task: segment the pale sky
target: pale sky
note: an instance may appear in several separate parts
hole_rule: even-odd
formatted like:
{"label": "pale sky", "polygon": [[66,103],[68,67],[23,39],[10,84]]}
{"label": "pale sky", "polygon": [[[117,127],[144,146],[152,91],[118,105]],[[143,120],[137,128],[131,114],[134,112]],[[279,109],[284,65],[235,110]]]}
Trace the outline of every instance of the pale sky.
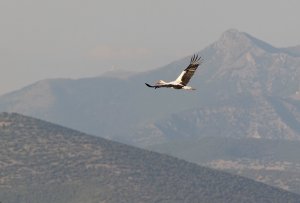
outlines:
{"label": "pale sky", "polygon": [[28,0],[0,0],[0,95],[12,91],[39,80],[50,78],[71,78],[94,77],[112,69],[136,70],[141,71],[157,68],[176,60],[201,50],[218,39],[224,31],[233,28],[246,32],[277,47],[284,47],[300,45],[300,0],[157,0]]}

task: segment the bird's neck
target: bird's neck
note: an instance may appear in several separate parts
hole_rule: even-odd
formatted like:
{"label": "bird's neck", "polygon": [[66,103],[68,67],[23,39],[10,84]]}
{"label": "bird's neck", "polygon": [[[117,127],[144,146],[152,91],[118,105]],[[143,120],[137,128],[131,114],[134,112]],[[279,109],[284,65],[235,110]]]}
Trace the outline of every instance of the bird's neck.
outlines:
{"label": "bird's neck", "polygon": [[168,84],[164,81],[162,80],[161,80],[160,80],[155,84],[160,85]]}

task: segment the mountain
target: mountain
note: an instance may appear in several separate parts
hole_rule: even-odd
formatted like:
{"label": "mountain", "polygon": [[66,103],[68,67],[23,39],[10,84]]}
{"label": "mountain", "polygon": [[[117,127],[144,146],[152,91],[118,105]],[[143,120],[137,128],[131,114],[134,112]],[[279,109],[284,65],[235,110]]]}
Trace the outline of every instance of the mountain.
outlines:
{"label": "mountain", "polygon": [[276,97],[267,97],[263,96],[253,97],[246,96],[242,97],[236,97],[229,100],[223,100],[222,105],[218,104],[214,105],[212,104],[208,106],[186,110],[176,114],[172,114],[164,119],[154,122],[154,128],[148,133],[153,134],[162,133],[166,139],[170,141],[179,138],[193,138],[195,139],[210,136],[244,138],[284,139],[291,140],[299,140],[300,136],[300,106],[298,102],[293,102],[288,99],[284,99]]}
{"label": "mountain", "polygon": [[[117,77],[109,74],[100,77],[79,79],[53,79],[43,80],[19,90],[0,97],[0,111],[16,112],[54,122],[94,135],[100,134],[107,138],[139,146],[147,146],[169,141],[171,136],[230,136],[290,139],[300,140],[299,131],[300,81],[300,66],[299,47],[283,48],[277,48],[248,34],[231,29],[222,34],[221,38],[198,53],[205,60],[191,81],[192,85],[198,89],[193,92],[166,90],[154,90],[146,87],[143,82],[150,82],[160,79],[171,80],[175,78],[189,62],[190,56],[184,58],[157,69],[124,77]],[[175,126],[188,126],[192,124],[192,128],[179,128]],[[199,124],[189,123],[193,121],[199,120]],[[187,118],[187,122],[183,121],[182,117]],[[174,122],[176,118],[180,118],[178,122]],[[215,129],[218,124],[219,131]]]}
{"label": "mountain", "polygon": [[[159,79],[172,80],[189,64],[190,56],[178,60],[154,70],[134,74],[120,73],[117,70],[99,77],[78,79],[51,79],[39,81],[15,92],[0,96],[0,111],[16,112],[53,122],[90,134],[107,138],[128,144],[165,152],[164,148],[169,149],[172,155],[192,161],[198,164],[221,169],[246,176],[279,187],[299,193],[300,189],[300,183],[297,172],[299,163],[290,160],[291,153],[286,157],[284,151],[278,151],[277,155],[285,158],[279,160],[279,165],[286,166],[285,162],[292,165],[280,170],[256,170],[252,167],[259,163],[258,168],[270,168],[278,164],[272,160],[264,160],[263,157],[249,158],[241,151],[242,157],[232,157],[230,153],[239,145],[245,146],[243,142],[260,142],[256,145],[251,145],[254,153],[267,145],[270,152],[278,147],[275,141],[280,143],[300,141],[300,46],[281,48],[275,47],[246,33],[232,29],[223,33],[218,40],[197,53],[204,58],[204,62],[191,80],[191,84],[197,91],[180,91],[168,89],[160,89],[156,90],[145,87],[144,82],[153,82]],[[216,148],[210,147],[206,153],[202,153],[203,148],[194,144],[213,137],[217,147],[225,147],[223,155],[211,157],[215,152]],[[217,145],[227,139],[230,144]],[[193,159],[198,156],[206,156],[202,159]],[[240,167],[234,169],[235,164]]]}
{"label": "mountain", "polygon": [[86,134],[36,119],[18,114],[0,113],[0,169],[1,173],[0,182],[0,198],[2,202],[28,202],[35,203],[54,202],[58,203],[95,202],[300,202],[300,196],[247,179],[203,167],[158,153],[147,151]]}

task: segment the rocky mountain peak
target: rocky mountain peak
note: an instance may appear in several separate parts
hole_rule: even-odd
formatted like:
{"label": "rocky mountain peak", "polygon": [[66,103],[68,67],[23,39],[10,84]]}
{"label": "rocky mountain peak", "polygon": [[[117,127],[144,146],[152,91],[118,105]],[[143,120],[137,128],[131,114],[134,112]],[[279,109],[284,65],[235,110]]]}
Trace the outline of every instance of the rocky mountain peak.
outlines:
{"label": "rocky mountain peak", "polygon": [[230,29],[226,31],[221,35],[221,36],[219,40],[218,39],[217,44],[220,48],[223,47],[230,47],[239,45],[243,44],[244,45],[250,45],[251,43],[251,41],[246,34],[242,33],[235,29]]}
{"label": "rocky mountain peak", "polygon": [[229,39],[233,40],[238,39],[244,36],[243,33],[236,29],[230,29],[226,31],[221,35],[221,40],[231,40]]}
{"label": "rocky mountain peak", "polygon": [[229,50],[233,51],[235,50],[239,52],[240,53],[244,51],[249,50],[254,48],[273,53],[278,52],[279,49],[278,49],[267,43],[248,34],[243,32],[241,32],[235,29],[229,29],[223,33],[219,39],[215,44],[215,47],[221,50],[225,51]]}

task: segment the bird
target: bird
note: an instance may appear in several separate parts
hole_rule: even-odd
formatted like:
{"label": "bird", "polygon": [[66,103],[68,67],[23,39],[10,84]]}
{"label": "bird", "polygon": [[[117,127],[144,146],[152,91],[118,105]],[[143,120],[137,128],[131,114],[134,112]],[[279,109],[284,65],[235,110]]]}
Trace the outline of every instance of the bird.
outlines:
{"label": "bird", "polygon": [[147,83],[145,83],[148,87],[157,89],[158,88],[164,88],[162,87],[169,88],[177,89],[190,90],[196,90],[196,89],[192,87],[187,85],[194,74],[198,67],[203,61],[203,59],[197,55],[194,54],[191,58],[190,63],[187,68],[185,68],[177,78],[176,80],[170,82],[166,82],[162,80],[159,80],[155,85],[151,85]]}

